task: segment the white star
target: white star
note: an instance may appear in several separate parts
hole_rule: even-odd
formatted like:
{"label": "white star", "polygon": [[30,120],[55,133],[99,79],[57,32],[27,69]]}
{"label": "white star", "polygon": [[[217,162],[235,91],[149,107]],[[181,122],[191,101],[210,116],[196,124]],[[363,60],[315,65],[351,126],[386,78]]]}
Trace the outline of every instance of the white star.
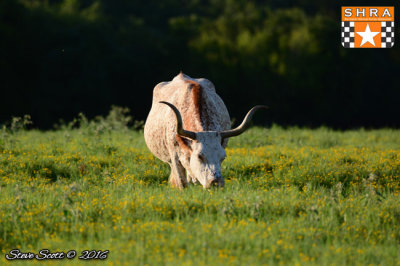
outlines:
{"label": "white star", "polygon": [[375,46],[374,39],[375,36],[381,32],[371,32],[369,25],[368,23],[365,30],[365,32],[355,32],[363,38],[360,46],[364,45],[367,42],[371,43],[374,47]]}

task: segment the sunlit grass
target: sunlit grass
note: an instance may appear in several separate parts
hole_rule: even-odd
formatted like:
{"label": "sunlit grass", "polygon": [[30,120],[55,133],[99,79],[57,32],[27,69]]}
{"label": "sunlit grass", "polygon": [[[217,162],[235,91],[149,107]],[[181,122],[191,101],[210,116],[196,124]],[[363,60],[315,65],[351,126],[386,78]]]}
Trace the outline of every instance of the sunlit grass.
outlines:
{"label": "sunlit grass", "polygon": [[400,263],[400,136],[400,131],[393,130],[355,131],[337,132],[322,128],[317,130],[274,127],[270,129],[254,128],[229,142],[227,152],[228,156],[222,167],[227,186],[223,189],[206,191],[200,186],[192,186],[182,191],[170,188],[168,184],[169,167],[152,156],[145,146],[142,132],[121,130],[101,132],[81,129],[65,129],[52,132],[20,131],[5,133],[0,141],[0,248],[3,264],[4,254],[15,248],[25,252],[36,252],[44,248],[60,251],[92,249],[110,251],[107,262],[120,263],[134,262],[139,265],[174,264],[194,265],[296,263],[331,264],[395,264]]}

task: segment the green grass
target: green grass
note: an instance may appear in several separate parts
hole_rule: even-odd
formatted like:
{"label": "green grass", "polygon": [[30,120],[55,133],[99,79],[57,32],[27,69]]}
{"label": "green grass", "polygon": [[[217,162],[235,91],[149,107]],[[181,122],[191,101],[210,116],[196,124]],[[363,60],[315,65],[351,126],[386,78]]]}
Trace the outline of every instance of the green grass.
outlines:
{"label": "green grass", "polygon": [[[323,128],[314,130],[293,128],[284,129],[275,126],[270,129],[253,128],[239,137],[231,139],[227,151],[228,156],[222,166],[226,184],[224,189],[205,190],[200,186],[192,186],[181,191],[168,187],[169,167],[151,155],[145,145],[142,132],[127,130],[62,129],[48,132],[15,130],[2,132],[0,137],[0,264],[6,263],[4,255],[14,248],[37,253],[40,249],[47,248],[53,251],[84,250],[111,250],[105,263],[146,265],[206,265],[313,264],[317,265],[370,264],[394,265],[400,263],[400,131],[387,129],[370,131],[362,130],[339,132]],[[76,259],[71,261],[63,260],[56,263],[66,264],[83,262]]]}

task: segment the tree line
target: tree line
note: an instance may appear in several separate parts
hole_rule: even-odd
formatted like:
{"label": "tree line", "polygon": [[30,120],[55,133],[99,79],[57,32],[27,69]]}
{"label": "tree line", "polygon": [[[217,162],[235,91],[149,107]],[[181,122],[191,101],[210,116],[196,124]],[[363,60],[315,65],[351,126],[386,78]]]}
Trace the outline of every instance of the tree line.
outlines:
{"label": "tree line", "polygon": [[251,106],[265,103],[271,109],[255,119],[259,123],[277,123],[282,125],[319,126],[324,125],[337,128],[400,126],[398,102],[400,90],[396,89],[396,76],[400,69],[400,55],[397,43],[393,49],[344,49],[340,42],[340,6],[346,3],[311,0],[272,1],[240,0],[172,0],[122,1],[100,0],[4,0],[0,2],[0,70],[2,103],[0,107],[0,124],[14,116],[30,114],[37,128],[50,128],[61,118],[68,122],[82,112],[89,117],[106,114],[112,105],[129,106],[135,120],[145,120],[151,105],[152,90],[158,82],[170,80],[181,71],[193,77],[204,77],[210,79],[225,102],[232,116],[240,120]]}

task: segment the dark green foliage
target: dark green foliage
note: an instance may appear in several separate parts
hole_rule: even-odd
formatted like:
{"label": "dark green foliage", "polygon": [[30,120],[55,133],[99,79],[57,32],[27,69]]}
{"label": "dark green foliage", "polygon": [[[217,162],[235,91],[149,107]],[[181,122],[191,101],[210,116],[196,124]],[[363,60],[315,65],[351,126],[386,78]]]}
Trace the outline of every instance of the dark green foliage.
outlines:
{"label": "dark green foliage", "polygon": [[128,106],[135,115],[135,119],[144,120],[150,108],[153,87],[159,82],[169,80],[181,70],[192,77],[206,77],[212,81],[227,105],[232,117],[240,120],[253,104],[266,104],[271,107],[267,115],[255,117],[257,123],[262,121],[312,126],[327,125],[335,127],[382,126],[400,126],[398,102],[400,91],[395,89],[395,73],[399,73],[400,59],[398,45],[391,49],[343,49],[340,43],[340,7],[344,2],[304,0],[282,1],[237,1],[229,0],[191,1],[173,0],[164,1],[58,0],[2,0],[0,4],[0,69],[2,100],[0,107],[0,123],[16,115],[31,114],[36,127],[49,128],[61,117],[66,121],[71,121],[80,111],[91,118],[100,113],[104,115],[112,104]]}

